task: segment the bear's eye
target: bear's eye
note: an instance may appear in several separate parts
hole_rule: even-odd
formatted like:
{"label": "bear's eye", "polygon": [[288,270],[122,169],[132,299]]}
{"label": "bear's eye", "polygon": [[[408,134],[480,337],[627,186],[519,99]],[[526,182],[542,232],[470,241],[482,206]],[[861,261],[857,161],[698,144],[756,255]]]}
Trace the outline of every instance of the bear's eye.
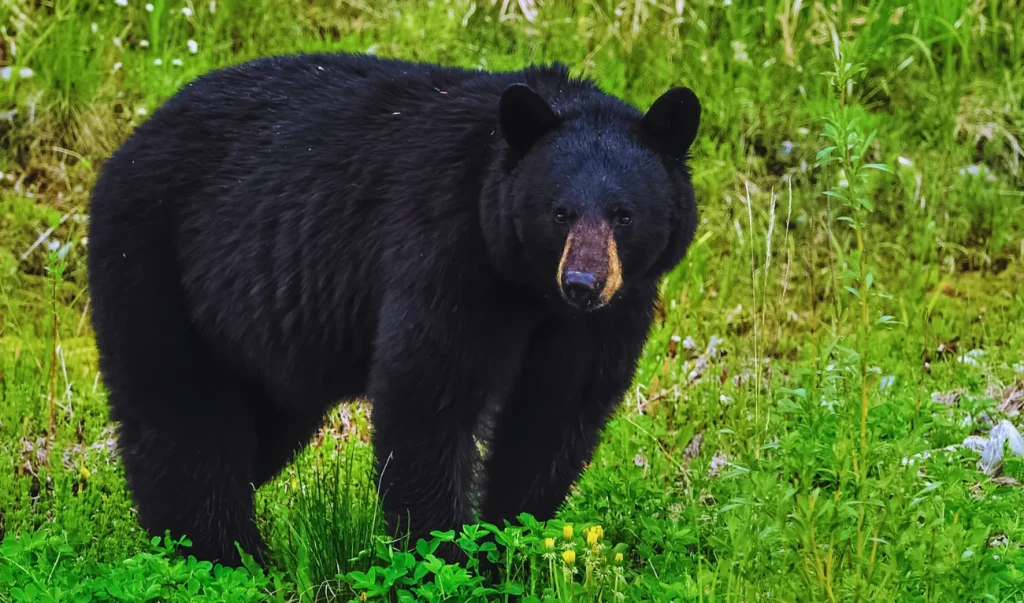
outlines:
{"label": "bear's eye", "polygon": [[629,226],[632,222],[632,217],[629,213],[624,211],[619,211],[616,216],[616,222],[618,226]]}
{"label": "bear's eye", "polygon": [[568,217],[568,211],[564,208],[557,208],[554,213],[554,218],[556,223],[563,224],[567,221]]}

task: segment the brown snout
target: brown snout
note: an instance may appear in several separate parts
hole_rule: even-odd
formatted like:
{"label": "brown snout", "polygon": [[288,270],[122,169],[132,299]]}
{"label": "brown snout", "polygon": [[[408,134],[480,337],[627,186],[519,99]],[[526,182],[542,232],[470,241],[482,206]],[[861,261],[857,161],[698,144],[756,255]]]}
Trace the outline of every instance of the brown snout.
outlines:
{"label": "brown snout", "polygon": [[557,280],[563,296],[571,305],[583,310],[592,310],[606,305],[615,294],[622,284],[621,266],[613,233],[609,224],[603,220],[582,220],[573,225],[567,237],[558,270]]}

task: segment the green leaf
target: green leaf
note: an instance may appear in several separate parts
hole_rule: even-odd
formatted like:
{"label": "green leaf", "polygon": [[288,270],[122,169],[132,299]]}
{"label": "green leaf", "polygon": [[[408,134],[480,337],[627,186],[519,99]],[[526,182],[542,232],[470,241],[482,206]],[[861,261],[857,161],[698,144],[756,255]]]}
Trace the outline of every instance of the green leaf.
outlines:
{"label": "green leaf", "polygon": [[423,577],[426,576],[429,571],[428,567],[424,564],[421,563],[416,566],[413,571],[413,579],[416,584],[422,582]]}
{"label": "green leaf", "polygon": [[816,154],[816,158],[820,160],[821,159],[831,156],[831,153],[839,147],[832,145],[834,146],[829,146],[822,149]]}
{"label": "green leaf", "polygon": [[675,446],[677,450],[683,450],[691,441],[695,432],[695,425],[692,423],[687,423],[684,427],[679,430],[676,437]]}
{"label": "green leaf", "polygon": [[436,538],[443,542],[453,542],[455,538],[456,531],[453,529],[445,531],[431,531],[430,534]]}
{"label": "green leaf", "polygon": [[540,523],[532,514],[525,512],[518,515],[518,519],[521,524],[527,528],[534,531],[538,530],[542,527]]}
{"label": "green leaf", "polygon": [[[429,542],[421,538],[417,540],[416,548],[417,553],[422,557],[426,557],[434,553],[440,545],[440,541],[433,539]],[[454,529],[450,532],[454,537]]]}
{"label": "green leaf", "polygon": [[462,549],[468,553],[474,553],[479,549],[479,545],[473,540],[465,537],[460,537],[456,542]]}
{"label": "green leaf", "polygon": [[509,583],[506,583],[500,586],[498,590],[493,591],[494,594],[506,594],[516,596],[520,596],[525,592],[525,588],[520,582],[513,582]]}

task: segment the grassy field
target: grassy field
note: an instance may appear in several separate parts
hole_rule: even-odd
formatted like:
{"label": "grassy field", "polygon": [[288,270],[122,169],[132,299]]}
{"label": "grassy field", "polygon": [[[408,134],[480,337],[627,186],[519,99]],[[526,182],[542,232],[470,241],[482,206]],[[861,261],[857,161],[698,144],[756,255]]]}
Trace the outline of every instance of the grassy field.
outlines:
{"label": "grassy field", "polygon": [[[1024,461],[1008,445],[1001,463],[983,464],[1020,422],[1024,396],[1024,10],[1019,0],[698,0],[558,1],[430,0],[3,0],[0,14],[0,601],[488,600],[571,601],[1024,601]],[[340,407],[297,464],[257,493],[261,527],[277,553],[272,567],[231,570],[168,554],[178,543],[140,533],[115,452],[90,327],[84,256],[89,190],[101,163],[132,129],[191,77],[263,54],[342,49],[493,70],[559,59],[642,109],[672,83],[692,86],[706,107],[692,162],[703,218],[688,257],[664,283],[662,306],[632,390],[556,521],[495,530],[502,580],[487,583],[472,567],[443,566],[425,541],[408,553],[387,543],[377,518],[368,442],[370,412],[361,403]],[[439,534],[473,550],[489,526],[468,526],[462,534]]]}

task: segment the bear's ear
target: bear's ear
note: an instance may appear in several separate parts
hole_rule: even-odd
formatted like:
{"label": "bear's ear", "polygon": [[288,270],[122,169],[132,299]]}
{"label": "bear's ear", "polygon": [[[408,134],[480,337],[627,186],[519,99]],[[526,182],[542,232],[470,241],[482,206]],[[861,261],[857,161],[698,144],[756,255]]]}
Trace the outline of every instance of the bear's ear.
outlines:
{"label": "bear's ear", "polygon": [[658,151],[680,158],[686,154],[695,138],[701,115],[701,105],[695,93],[687,87],[675,87],[666,92],[655,101],[641,120],[641,127],[654,143]]}
{"label": "bear's ear", "polygon": [[540,137],[560,124],[561,120],[546,101],[536,92],[526,84],[511,84],[501,95],[499,105],[499,120],[502,133],[511,148],[521,154],[526,152]]}

